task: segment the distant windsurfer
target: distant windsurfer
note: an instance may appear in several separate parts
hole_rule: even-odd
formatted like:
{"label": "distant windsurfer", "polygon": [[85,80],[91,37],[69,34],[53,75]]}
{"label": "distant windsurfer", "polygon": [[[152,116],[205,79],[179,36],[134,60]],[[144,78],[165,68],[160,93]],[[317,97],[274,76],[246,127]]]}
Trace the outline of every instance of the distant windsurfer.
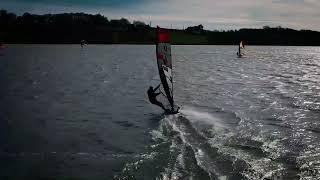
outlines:
{"label": "distant windsurfer", "polygon": [[86,41],[84,40],[82,40],[81,39],[80,44],[82,48],[86,45]]}
{"label": "distant windsurfer", "polygon": [[240,43],[238,47],[237,57],[238,56],[239,57],[241,57],[245,54],[241,51],[245,49],[245,47],[243,41],[240,41]]}
{"label": "distant windsurfer", "polygon": [[166,113],[170,112],[170,110],[165,108],[163,104],[162,103],[158,101],[156,97],[160,94],[162,93],[160,92],[156,93],[158,92],[156,92],[160,86],[160,84],[155,88],[154,89],[151,85],[149,88],[147,92],[150,103],[157,105],[163,109]]}

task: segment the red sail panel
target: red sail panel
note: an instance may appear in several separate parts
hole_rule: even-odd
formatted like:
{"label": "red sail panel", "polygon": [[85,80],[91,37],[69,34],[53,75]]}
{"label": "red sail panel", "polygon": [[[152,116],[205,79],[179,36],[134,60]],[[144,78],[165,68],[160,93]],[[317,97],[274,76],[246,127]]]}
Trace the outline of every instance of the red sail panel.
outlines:
{"label": "red sail panel", "polygon": [[157,30],[157,42],[160,43],[169,43],[170,41],[169,33],[165,30],[158,27]]}

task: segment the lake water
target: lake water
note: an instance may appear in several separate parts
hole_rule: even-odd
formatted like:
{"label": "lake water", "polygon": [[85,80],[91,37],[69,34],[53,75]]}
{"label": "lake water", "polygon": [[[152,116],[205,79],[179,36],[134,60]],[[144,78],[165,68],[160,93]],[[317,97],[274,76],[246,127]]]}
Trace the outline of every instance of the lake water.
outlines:
{"label": "lake water", "polygon": [[320,179],[320,47],[280,47],[248,46],[244,58],[236,58],[237,46],[172,46],[175,102],[181,106],[181,114],[165,116],[159,108],[149,103],[145,92],[150,85],[156,86],[159,82],[155,56],[155,46],[131,45],[89,45],[82,49],[79,45],[8,45],[0,54],[0,179],[74,178],[93,179],[222,179],[230,180],[241,179]]}

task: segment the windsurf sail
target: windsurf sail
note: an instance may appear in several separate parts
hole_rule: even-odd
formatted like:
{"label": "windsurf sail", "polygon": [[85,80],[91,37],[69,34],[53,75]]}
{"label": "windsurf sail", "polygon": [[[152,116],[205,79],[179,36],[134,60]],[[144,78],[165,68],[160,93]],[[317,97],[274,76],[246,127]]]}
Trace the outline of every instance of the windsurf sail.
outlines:
{"label": "windsurf sail", "polygon": [[156,47],[157,63],[161,82],[164,93],[163,95],[165,96],[168,103],[170,105],[171,111],[174,111],[174,107],[173,88],[173,83],[172,68],[172,64],[171,47],[169,33],[164,29],[157,27],[157,38]]}
{"label": "windsurf sail", "polygon": [[242,40],[240,43],[240,48],[243,49],[244,49],[244,45]]}

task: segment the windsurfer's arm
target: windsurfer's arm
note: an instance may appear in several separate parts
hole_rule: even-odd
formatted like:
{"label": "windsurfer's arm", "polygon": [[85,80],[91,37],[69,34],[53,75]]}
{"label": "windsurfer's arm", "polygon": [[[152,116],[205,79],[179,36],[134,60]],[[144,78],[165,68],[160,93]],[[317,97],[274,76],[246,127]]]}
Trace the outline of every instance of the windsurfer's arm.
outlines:
{"label": "windsurfer's arm", "polygon": [[159,96],[157,95],[161,94],[161,91],[160,93],[155,93],[155,96]]}
{"label": "windsurfer's arm", "polygon": [[161,84],[160,84],[153,90],[155,91],[159,88]]}

